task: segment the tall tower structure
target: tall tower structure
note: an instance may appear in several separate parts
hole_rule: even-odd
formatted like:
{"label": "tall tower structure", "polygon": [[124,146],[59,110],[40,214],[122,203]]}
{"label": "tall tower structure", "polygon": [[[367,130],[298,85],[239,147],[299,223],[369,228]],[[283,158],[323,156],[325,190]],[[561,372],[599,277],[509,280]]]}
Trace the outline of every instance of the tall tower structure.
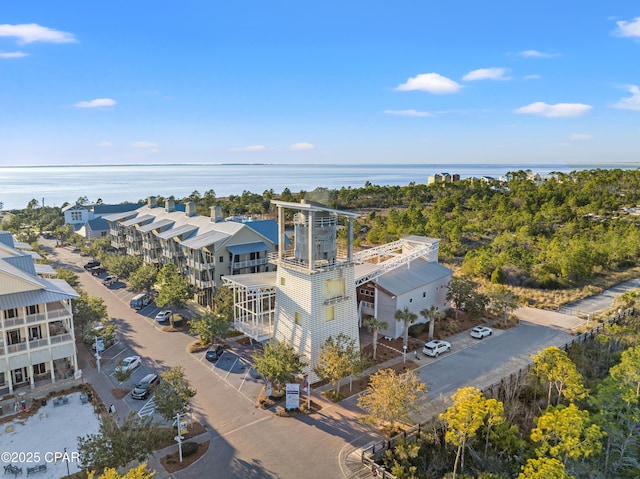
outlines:
{"label": "tall tower structure", "polygon": [[[276,282],[276,307],[274,321],[274,339],[289,343],[314,366],[322,344],[331,336],[335,338],[340,333],[352,338],[359,348],[359,334],[353,258],[353,220],[360,215],[355,213],[345,212],[310,203],[299,203],[272,201],[277,206],[279,238],[278,263]],[[294,250],[285,250],[285,210],[294,210]],[[337,234],[340,216],[347,219],[347,250],[341,255],[337,247]],[[312,382],[317,379],[312,371]]]}

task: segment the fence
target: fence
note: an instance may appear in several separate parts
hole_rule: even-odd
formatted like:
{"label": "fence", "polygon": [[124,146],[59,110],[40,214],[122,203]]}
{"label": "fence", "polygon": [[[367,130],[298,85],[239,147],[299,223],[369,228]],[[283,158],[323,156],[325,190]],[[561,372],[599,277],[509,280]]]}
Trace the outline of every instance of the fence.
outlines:
{"label": "fence", "polygon": [[[434,419],[438,416],[434,416],[428,421],[417,425],[387,440],[382,440],[374,443],[362,451],[361,458],[362,464],[373,471],[377,467],[378,477],[386,479],[397,479],[394,475],[388,472],[378,464],[387,450],[393,449],[399,442],[413,442],[418,440],[424,430],[432,428]],[[528,365],[483,389],[482,393],[487,397],[498,397],[507,390],[515,388],[521,379],[529,375],[533,363],[531,361]],[[585,332],[576,336],[560,348],[567,351],[574,345],[580,345],[592,340],[599,334],[603,332],[606,326],[616,323],[624,317],[635,314],[634,307],[619,312],[608,320]]]}

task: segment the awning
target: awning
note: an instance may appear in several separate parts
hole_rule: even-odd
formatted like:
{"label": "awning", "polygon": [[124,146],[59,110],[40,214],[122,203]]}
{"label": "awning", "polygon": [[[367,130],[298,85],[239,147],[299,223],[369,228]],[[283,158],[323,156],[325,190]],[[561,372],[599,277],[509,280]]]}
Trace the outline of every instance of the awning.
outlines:
{"label": "awning", "polygon": [[269,251],[271,249],[263,242],[254,242],[250,243],[239,244],[227,246],[228,251],[235,255],[245,254],[257,252]]}

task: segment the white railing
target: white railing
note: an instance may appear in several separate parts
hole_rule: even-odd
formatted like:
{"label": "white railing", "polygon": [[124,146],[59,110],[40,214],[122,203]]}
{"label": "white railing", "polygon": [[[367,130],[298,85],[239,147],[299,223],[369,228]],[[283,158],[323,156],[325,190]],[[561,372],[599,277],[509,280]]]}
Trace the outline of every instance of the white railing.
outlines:
{"label": "white railing", "polygon": [[27,323],[32,323],[36,322],[43,321],[47,318],[46,317],[45,313],[35,313],[37,314],[33,314],[27,315]]}
{"label": "white railing", "polygon": [[48,341],[45,337],[41,339],[33,339],[29,341],[29,349],[39,348],[42,347],[48,347],[49,345]]}
{"label": "white railing", "polygon": [[64,343],[62,342],[72,341],[72,335],[69,333],[64,333],[66,334],[61,334],[53,336],[50,337],[50,340],[51,344]]}
{"label": "white railing", "polygon": [[268,261],[267,258],[261,258],[259,259],[251,260],[235,262],[231,263],[231,268],[232,270],[250,267],[262,265],[267,264]]}
{"label": "white railing", "polygon": [[48,319],[52,319],[71,316],[72,314],[73,313],[65,308],[55,308],[57,309],[53,309],[47,310],[47,317]]}
{"label": "white railing", "polygon": [[22,317],[8,318],[4,319],[4,327],[7,328],[19,325],[24,325],[25,323],[24,317],[20,316]]}
{"label": "white railing", "polygon": [[25,351],[27,347],[26,341],[21,343],[13,344],[7,346],[8,353],[13,353],[23,351]]}

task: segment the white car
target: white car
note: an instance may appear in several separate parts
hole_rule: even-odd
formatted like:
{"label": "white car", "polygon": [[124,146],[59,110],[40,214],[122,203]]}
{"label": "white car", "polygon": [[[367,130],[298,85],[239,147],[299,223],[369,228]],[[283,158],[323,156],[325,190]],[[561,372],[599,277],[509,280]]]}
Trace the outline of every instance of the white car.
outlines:
{"label": "white car", "polygon": [[484,326],[477,326],[472,329],[470,333],[471,337],[478,339],[483,339],[484,337],[492,335],[492,329],[488,327]]}
{"label": "white car", "polygon": [[440,340],[434,340],[425,344],[423,348],[423,353],[428,356],[436,357],[440,355],[439,354],[450,351],[451,347],[450,343]]}
{"label": "white car", "polygon": [[137,367],[141,366],[141,358],[138,356],[130,356],[132,357],[127,357],[123,359],[120,365],[116,367],[116,371],[122,371],[122,372],[136,369]]}
{"label": "white car", "polygon": [[118,280],[117,276],[112,275],[108,275],[102,282],[102,284],[106,286],[110,286],[116,283]]}
{"label": "white car", "polygon": [[158,322],[164,322],[169,320],[172,315],[172,311],[168,310],[164,310],[166,311],[161,311],[156,315],[155,320]]}

